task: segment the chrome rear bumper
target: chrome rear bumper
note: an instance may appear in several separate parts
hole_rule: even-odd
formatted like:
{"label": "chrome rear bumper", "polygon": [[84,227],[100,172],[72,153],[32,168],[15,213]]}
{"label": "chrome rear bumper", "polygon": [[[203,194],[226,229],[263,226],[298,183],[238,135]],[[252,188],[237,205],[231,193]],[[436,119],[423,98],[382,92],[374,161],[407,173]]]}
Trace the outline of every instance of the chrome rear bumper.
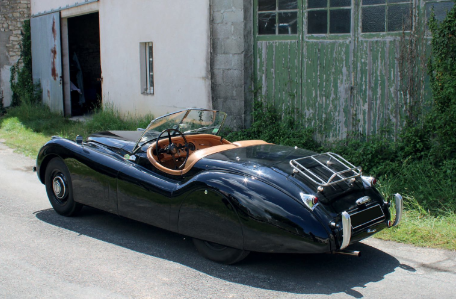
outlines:
{"label": "chrome rear bumper", "polygon": [[402,196],[398,193],[394,195],[395,199],[395,205],[396,215],[395,219],[393,223],[389,222],[389,227],[393,227],[398,225],[401,220],[403,211],[403,200]]}
{"label": "chrome rear bumper", "polygon": [[[352,235],[352,227],[350,215],[345,211],[341,213],[342,219],[342,232],[343,234],[342,239],[342,243],[339,250],[342,250],[346,248],[350,243]],[[398,225],[401,220],[403,211],[403,199],[401,195],[397,193],[397,194],[394,195],[395,199],[395,204],[396,216],[394,222],[388,221],[388,227],[393,227]]]}
{"label": "chrome rear bumper", "polygon": [[350,215],[345,211],[343,212],[342,213],[342,230],[343,234],[342,243],[340,247],[340,250],[342,250],[346,248],[350,243],[351,235],[352,231],[351,220]]}

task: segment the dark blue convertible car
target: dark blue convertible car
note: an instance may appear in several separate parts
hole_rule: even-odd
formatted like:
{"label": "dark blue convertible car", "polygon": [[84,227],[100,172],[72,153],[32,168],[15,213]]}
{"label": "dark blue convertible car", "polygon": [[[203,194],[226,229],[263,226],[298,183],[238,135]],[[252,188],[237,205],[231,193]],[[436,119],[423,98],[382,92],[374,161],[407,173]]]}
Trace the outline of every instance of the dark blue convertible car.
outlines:
{"label": "dark blue convertible car", "polygon": [[360,169],[333,152],[318,154],[301,148],[277,145],[258,140],[232,142],[218,135],[226,117],[224,112],[202,109],[187,109],[160,117],[152,121],[147,128],[134,131],[110,131],[93,134],[84,141],[79,135],[76,141],[55,137],[44,145],[38,154],[36,171],[40,180],[45,186],[51,205],[57,213],[66,216],[74,216],[86,205],[192,237],[196,247],[203,256],[220,263],[233,264],[245,258],[250,251],[278,253],[341,253],[355,255],[360,253],[346,250],[348,246],[384,229],[398,225],[402,212],[402,197],[396,193],[394,201],[386,201],[375,187],[375,178],[363,176]]}

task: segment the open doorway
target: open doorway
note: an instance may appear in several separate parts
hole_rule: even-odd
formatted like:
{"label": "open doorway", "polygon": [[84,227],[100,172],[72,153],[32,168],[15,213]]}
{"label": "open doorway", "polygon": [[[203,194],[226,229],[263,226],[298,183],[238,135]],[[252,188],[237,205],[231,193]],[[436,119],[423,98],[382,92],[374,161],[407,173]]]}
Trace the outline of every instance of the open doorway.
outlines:
{"label": "open doorway", "polygon": [[71,116],[83,115],[89,113],[96,108],[101,106],[102,95],[100,49],[99,12],[68,18],[68,29],[69,65],[71,100]]}

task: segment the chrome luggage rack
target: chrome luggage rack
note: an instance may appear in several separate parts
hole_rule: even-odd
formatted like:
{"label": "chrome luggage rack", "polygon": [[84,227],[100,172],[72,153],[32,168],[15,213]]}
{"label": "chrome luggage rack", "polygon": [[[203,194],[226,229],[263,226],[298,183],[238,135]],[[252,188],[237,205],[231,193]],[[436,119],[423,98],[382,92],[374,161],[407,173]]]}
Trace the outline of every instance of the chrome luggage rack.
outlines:
{"label": "chrome luggage rack", "polygon": [[[352,164],[337,154],[329,152],[325,153],[301,158],[293,159],[289,162],[293,169],[293,173],[299,173],[303,175],[311,181],[321,187],[326,187],[361,176],[362,174],[362,170],[360,166],[356,167]],[[309,166],[306,167],[302,164],[311,164],[316,162],[318,164],[314,166],[315,170],[313,171],[308,168]],[[326,160],[326,165],[320,161],[322,160]],[[337,171],[330,168],[336,168],[341,170]],[[316,172],[318,171],[319,175]]]}

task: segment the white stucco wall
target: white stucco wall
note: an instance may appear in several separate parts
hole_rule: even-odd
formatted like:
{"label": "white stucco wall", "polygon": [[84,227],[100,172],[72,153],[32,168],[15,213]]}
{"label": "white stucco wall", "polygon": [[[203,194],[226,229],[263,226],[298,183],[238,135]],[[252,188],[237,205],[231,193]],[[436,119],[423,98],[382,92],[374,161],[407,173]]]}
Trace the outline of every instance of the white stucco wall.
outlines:
{"label": "white stucco wall", "polygon": [[[156,116],[188,107],[211,108],[210,59],[210,13],[209,0],[99,0],[98,5],[100,20],[100,36],[103,100],[103,104],[112,103],[124,114],[141,115],[151,113]],[[154,95],[141,94],[140,47],[141,42],[153,42],[154,52]],[[32,0],[32,14],[74,4],[84,0]],[[61,16],[67,16],[64,9]]]}
{"label": "white stucco wall", "polygon": [[[211,108],[210,79],[210,53],[209,0],[152,0],[148,1],[102,0],[100,4],[100,22],[101,56],[103,83],[103,100],[105,104],[111,102],[123,112],[129,112],[135,114],[145,114],[151,112],[156,116],[190,106],[207,108]],[[141,42],[153,42],[154,52],[154,95],[141,95],[139,47]]]}

